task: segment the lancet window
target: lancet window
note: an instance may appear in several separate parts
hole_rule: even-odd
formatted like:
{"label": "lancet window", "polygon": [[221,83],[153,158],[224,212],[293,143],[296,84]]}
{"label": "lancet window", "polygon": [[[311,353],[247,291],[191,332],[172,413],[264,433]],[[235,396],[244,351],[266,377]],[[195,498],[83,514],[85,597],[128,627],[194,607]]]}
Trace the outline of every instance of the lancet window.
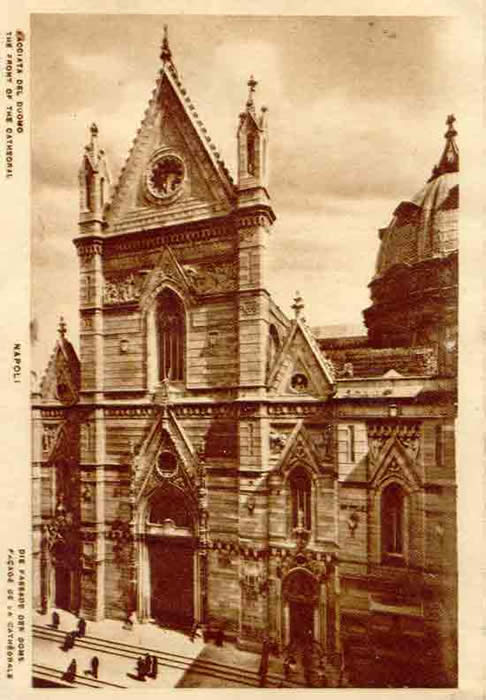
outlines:
{"label": "lancet window", "polygon": [[381,516],[382,552],[383,558],[388,560],[399,559],[404,556],[405,532],[405,495],[403,490],[400,485],[396,483],[391,483],[383,491],[381,499]]}
{"label": "lancet window", "polygon": [[311,515],[311,480],[305,469],[301,467],[295,467],[291,473],[289,479],[291,496],[292,518],[292,528],[303,527],[307,530],[311,529],[312,520]]}
{"label": "lancet window", "polygon": [[159,369],[159,380],[169,379],[181,382],[184,378],[185,332],[185,317],[182,302],[176,294],[170,290],[164,290],[158,299],[157,314]]}

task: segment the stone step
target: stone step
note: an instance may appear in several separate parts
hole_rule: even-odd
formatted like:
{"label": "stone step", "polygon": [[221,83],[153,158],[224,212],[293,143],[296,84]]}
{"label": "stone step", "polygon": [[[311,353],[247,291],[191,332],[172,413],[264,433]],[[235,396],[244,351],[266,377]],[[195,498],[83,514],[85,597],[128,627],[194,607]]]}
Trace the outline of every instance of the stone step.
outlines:
{"label": "stone step", "polygon": [[92,678],[87,678],[82,675],[75,674],[73,684],[64,679],[65,672],[42,664],[34,663],[32,667],[33,671],[33,677],[37,679],[53,683],[60,687],[71,687],[76,686],[94,688],[127,688],[125,686]]}
{"label": "stone step", "polygon": [[[223,663],[215,661],[196,659],[179,654],[124,643],[87,635],[85,637],[77,638],[75,646],[86,648],[101,653],[111,654],[136,661],[141,656],[148,654],[154,654],[162,666],[188,670],[197,675],[203,675],[223,679],[246,686],[253,687],[259,687],[259,677],[257,671]],[[62,644],[66,633],[61,630],[55,630],[48,626],[34,625],[34,636],[57,643]],[[270,672],[266,677],[265,687],[276,687],[299,688],[303,684],[287,680],[282,676]]]}

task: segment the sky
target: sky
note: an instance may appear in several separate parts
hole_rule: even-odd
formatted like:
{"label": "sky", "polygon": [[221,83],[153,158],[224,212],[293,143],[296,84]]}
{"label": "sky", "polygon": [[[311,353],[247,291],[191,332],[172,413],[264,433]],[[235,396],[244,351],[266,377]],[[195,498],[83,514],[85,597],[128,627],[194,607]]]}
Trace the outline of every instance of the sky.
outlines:
{"label": "sky", "polygon": [[304,296],[306,321],[312,326],[351,324],[359,330],[363,309],[369,305],[368,284],[373,275],[378,245],[377,229],[387,225],[398,202],[412,197],[423,185],[443,150],[446,115],[455,113],[460,146],[461,104],[467,90],[467,66],[458,47],[460,40],[455,20],[449,18],[401,17],[279,17],[32,14],[32,66],[31,70],[32,146],[32,313],[37,322],[38,337],[33,349],[33,369],[41,375],[55,344],[59,315],[66,317],[69,338],[78,349],[78,259],[72,240],[76,237],[79,208],[77,173],[92,121],[98,124],[100,145],[105,148],[115,183],[141,121],[157,77],[163,25],[167,23],[173,59],[183,83],[210,136],[235,176],[237,114],[245,107],[249,74],[257,79],[256,104],[268,107],[270,168],[269,191],[277,218],[270,241],[268,286],[275,300],[288,315],[296,289]]}

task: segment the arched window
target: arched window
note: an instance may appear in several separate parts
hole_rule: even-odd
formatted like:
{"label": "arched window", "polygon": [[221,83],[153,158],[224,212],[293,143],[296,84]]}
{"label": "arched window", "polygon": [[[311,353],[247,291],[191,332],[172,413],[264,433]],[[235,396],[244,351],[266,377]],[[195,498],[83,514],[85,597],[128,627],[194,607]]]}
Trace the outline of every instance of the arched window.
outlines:
{"label": "arched window", "polygon": [[251,175],[255,174],[255,137],[253,133],[249,133],[247,137],[247,169],[249,174]]}
{"label": "arched window", "polygon": [[105,200],[105,179],[101,177],[100,184],[100,203],[101,209],[103,209]]}
{"label": "arched window", "polygon": [[292,529],[301,525],[307,530],[311,530],[311,480],[305,469],[301,467],[296,467],[291,473],[289,481],[290,485],[291,495],[292,523]]}
{"label": "arched window", "polygon": [[159,349],[159,380],[169,379],[179,381],[184,379],[185,328],[184,308],[178,296],[170,290],[164,290],[159,297],[157,309],[158,345]]}
{"label": "arched window", "polygon": [[163,524],[167,520],[172,520],[175,526],[181,528],[192,529],[193,523],[193,519],[183,492],[173,486],[169,485],[164,488],[158,489],[154,494],[150,502],[150,506],[148,514],[148,522],[154,524]]}
{"label": "arched window", "polygon": [[404,522],[405,520],[404,515],[405,497],[403,489],[397,483],[392,483],[383,490],[381,500],[381,529],[382,551],[383,558],[400,560],[403,556],[404,552],[404,541],[405,533]]}
{"label": "arched window", "polygon": [[273,365],[276,356],[280,347],[280,339],[275,325],[271,324],[269,327],[269,332],[267,344],[266,372],[267,377]]}
{"label": "arched window", "polygon": [[85,196],[86,194],[85,203],[86,209],[89,210],[91,209],[91,198],[92,200],[91,191],[92,190],[91,183],[91,177],[89,172],[86,172],[85,179]]}

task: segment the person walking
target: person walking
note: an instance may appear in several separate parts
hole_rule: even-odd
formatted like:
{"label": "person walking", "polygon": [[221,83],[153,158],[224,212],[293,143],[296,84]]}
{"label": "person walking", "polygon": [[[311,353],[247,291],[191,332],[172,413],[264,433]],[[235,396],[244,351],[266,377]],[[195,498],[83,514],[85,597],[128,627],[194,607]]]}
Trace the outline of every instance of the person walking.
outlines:
{"label": "person walking", "polygon": [[86,631],[87,625],[86,620],[82,617],[80,617],[78,623],[77,628],[78,636],[81,638],[85,636],[86,635]]}
{"label": "person walking", "polygon": [[141,681],[145,681],[146,680],[145,675],[146,674],[145,670],[146,664],[145,666],[145,661],[143,657],[138,657],[137,662],[137,680]]}
{"label": "person walking", "polygon": [[63,648],[62,646],[63,651],[68,651],[73,648],[74,644],[74,640],[73,633],[75,636],[75,633],[71,632],[67,632],[64,639]]}
{"label": "person walking", "polygon": [[151,676],[153,679],[157,679],[158,675],[158,660],[156,656],[152,654],[151,661]]}
{"label": "person walking", "polygon": [[59,628],[60,622],[60,617],[57,611],[53,611],[52,614],[52,627],[57,630]]}
{"label": "person walking", "polygon": [[72,659],[63,677],[66,681],[70,683],[74,683],[77,669],[77,663],[75,659]]}
{"label": "person walking", "polygon": [[215,637],[216,637],[216,646],[221,647],[223,647],[224,643],[224,632],[221,626],[217,630]]}
{"label": "person walking", "polygon": [[144,658],[144,671],[146,672],[143,674],[149,677],[152,677],[152,659],[151,655],[147,653]]}
{"label": "person walking", "polygon": [[98,678],[99,664],[99,659],[97,656],[93,656],[90,663],[92,676],[96,679]]}
{"label": "person walking", "polygon": [[262,651],[259,669],[259,686],[264,687],[268,670],[269,644],[267,638],[265,638],[262,647]]}

